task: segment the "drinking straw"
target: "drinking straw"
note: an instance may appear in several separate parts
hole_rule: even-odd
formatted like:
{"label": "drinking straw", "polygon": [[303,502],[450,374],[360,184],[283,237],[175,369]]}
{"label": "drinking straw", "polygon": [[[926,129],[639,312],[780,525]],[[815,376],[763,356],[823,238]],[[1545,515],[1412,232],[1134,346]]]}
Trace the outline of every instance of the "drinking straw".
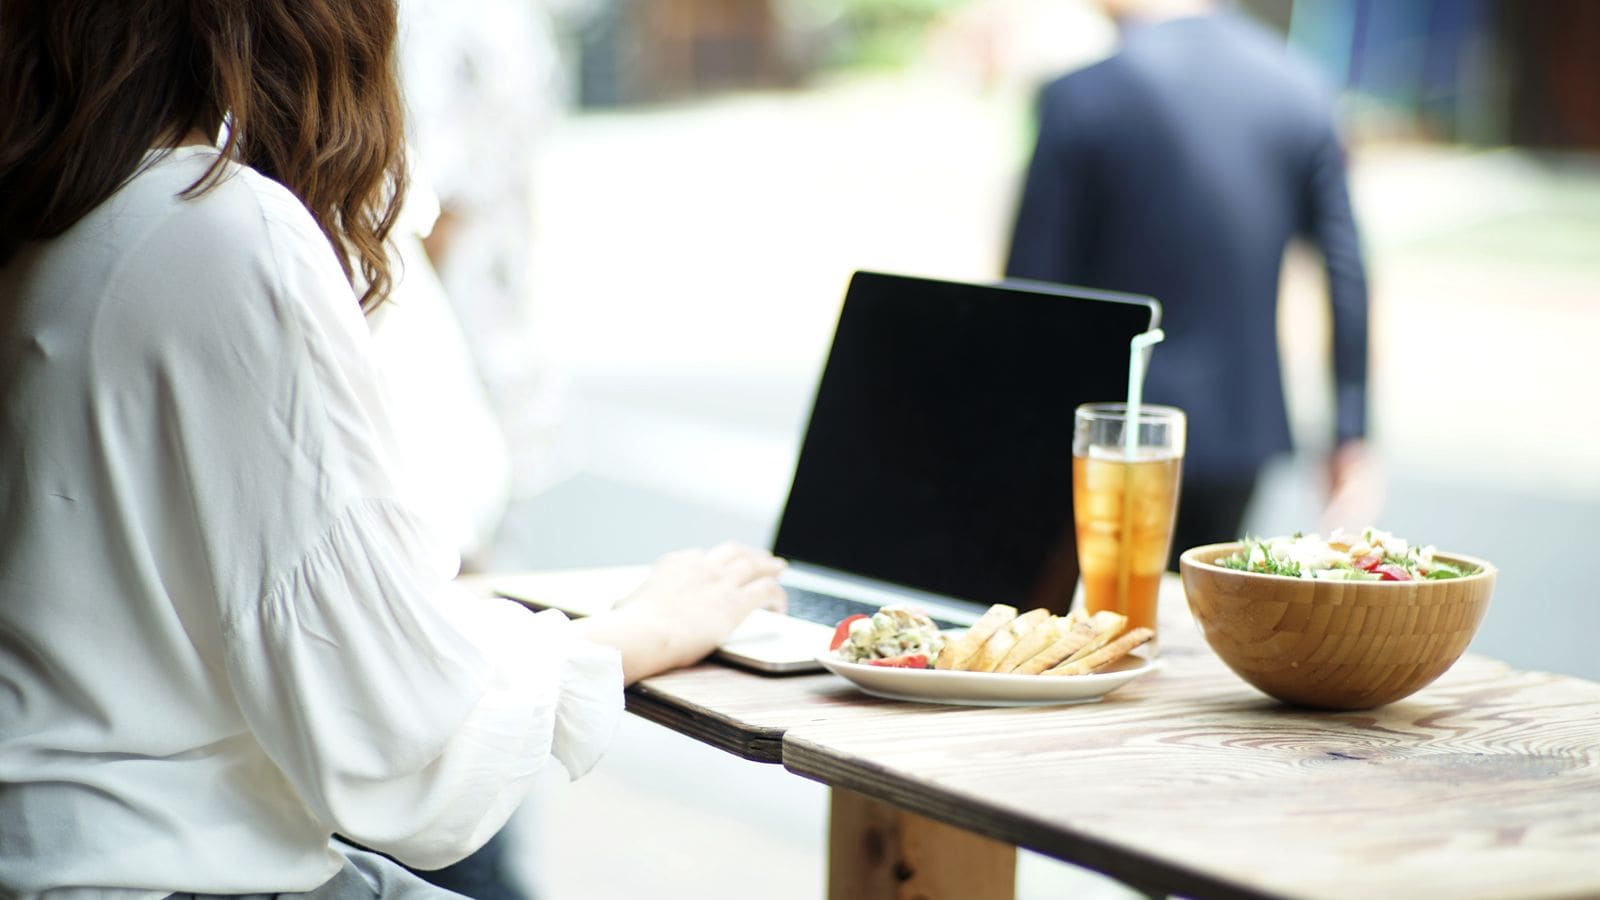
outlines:
{"label": "drinking straw", "polygon": [[1122,468],[1123,481],[1122,500],[1121,539],[1124,543],[1119,547],[1117,571],[1117,596],[1123,612],[1132,612],[1128,601],[1132,570],[1132,552],[1126,542],[1132,540],[1132,531],[1134,494],[1132,487],[1134,464],[1137,459],[1139,420],[1142,404],[1142,389],[1151,347],[1165,338],[1162,329],[1153,329],[1131,338],[1128,389],[1123,434],[1124,462]]}
{"label": "drinking straw", "polygon": [[1142,403],[1142,389],[1151,347],[1164,339],[1164,332],[1159,328],[1134,336],[1130,342],[1130,356],[1126,410],[1123,436],[1124,456],[1130,462],[1135,459],[1140,414]]}

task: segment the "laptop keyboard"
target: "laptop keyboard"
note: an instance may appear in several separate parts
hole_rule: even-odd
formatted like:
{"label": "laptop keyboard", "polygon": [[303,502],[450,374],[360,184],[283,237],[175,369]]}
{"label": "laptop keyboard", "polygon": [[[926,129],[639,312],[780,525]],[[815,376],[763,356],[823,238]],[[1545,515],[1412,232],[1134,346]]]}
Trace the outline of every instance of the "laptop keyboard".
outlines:
{"label": "laptop keyboard", "polygon": [[[847,616],[858,613],[870,616],[878,611],[881,606],[864,602],[785,585],[788,596],[787,614],[803,620],[833,627]],[[966,626],[935,618],[933,622],[941,629],[961,628]]]}

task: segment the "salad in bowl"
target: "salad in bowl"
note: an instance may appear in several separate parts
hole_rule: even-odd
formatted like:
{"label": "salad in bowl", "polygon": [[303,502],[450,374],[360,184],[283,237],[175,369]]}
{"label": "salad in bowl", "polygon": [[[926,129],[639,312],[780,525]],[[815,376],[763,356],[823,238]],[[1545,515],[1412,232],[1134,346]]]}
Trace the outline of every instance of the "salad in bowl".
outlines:
{"label": "salad in bowl", "polygon": [[1359,581],[1403,581],[1452,579],[1474,574],[1478,569],[1439,558],[1433,545],[1417,546],[1384,530],[1368,527],[1353,535],[1336,530],[1326,541],[1316,534],[1301,533],[1265,539],[1245,538],[1241,550],[1217,560],[1216,564],[1232,570],[1309,579]]}

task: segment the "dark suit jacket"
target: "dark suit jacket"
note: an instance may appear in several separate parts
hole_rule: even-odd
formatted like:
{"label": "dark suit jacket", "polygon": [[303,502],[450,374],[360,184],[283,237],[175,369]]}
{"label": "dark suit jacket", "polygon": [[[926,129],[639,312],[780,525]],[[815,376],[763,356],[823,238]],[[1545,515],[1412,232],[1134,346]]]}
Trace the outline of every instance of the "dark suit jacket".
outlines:
{"label": "dark suit jacket", "polygon": [[1199,477],[1250,478],[1269,456],[1291,448],[1275,327],[1281,259],[1289,239],[1298,232],[1316,241],[1325,257],[1332,303],[1338,441],[1359,437],[1366,431],[1367,299],[1362,259],[1347,193],[1342,151],[1332,122],[1331,103],[1308,70],[1289,56],[1281,39],[1239,15],[1222,14],[1177,20],[1130,30],[1118,55],[1049,83],[1040,96],[1038,140],[1018,212],[1006,275],[1148,294],[1163,302],[1166,341],[1154,349],[1145,398],[1182,407],[1190,417],[1186,473]]}

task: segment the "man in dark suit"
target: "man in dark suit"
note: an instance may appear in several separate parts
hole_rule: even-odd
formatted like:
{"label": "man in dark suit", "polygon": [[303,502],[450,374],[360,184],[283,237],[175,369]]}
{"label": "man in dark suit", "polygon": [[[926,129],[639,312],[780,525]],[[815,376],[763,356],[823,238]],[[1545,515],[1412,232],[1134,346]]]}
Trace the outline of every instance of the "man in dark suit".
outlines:
{"label": "man in dark suit", "polygon": [[1188,413],[1189,431],[1174,555],[1188,546],[1237,538],[1259,472],[1269,458],[1292,448],[1279,360],[1276,319],[1280,266],[1288,241],[1297,234],[1314,239],[1325,259],[1332,312],[1337,418],[1331,477],[1335,496],[1355,479],[1367,481],[1372,467],[1366,451],[1367,295],[1362,258],[1347,192],[1344,161],[1328,98],[1310,71],[1287,53],[1282,39],[1242,17],[1197,0],[1101,0],[1121,26],[1123,45],[1116,55],[1046,85],[1039,100],[1039,136],[1019,207],[1007,268],[1007,276],[1145,293],[1162,301],[1166,340],[1154,351],[1145,388],[1146,400],[1178,406]]}

